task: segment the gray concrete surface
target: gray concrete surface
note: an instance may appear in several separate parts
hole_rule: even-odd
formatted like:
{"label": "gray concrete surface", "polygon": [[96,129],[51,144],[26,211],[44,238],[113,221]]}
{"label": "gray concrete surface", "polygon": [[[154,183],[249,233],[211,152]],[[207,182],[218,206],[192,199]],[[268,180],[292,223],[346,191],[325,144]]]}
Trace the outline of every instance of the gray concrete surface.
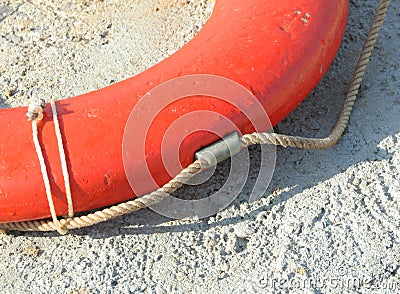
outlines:
{"label": "gray concrete surface", "polygon": [[[60,236],[54,233],[11,233],[0,237],[0,290],[7,293],[124,293],[133,292],[156,293],[196,292],[203,293],[253,293],[266,291],[308,293],[376,292],[393,293],[400,291],[400,183],[399,179],[400,165],[400,1],[393,1],[370,65],[348,129],[339,144],[330,150],[314,151],[279,148],[275,173],[269,189],[261,200],[249,204],[246,199],[257,171],[258,149],[251,148],[253,166],[247,186],[233,204],[215,216],[203,220],[171,221],[147,210],[123,217],[113,221]],[[69,2],[35,1],[26,2],[0,1],[0,98],[3,108],[26,103],[26,98],[33,93],[44,95],[53,93],[62,98],[99,88],[137,73],[168,56],[192,37],[208,17],[212,7],[212,1],[134,1],[129,4],[119,1],[74,1]],[[322,136],[328,133],[334,122],[377,2],[370,0],[351,0],[349,25],[340,51],[327,75],[301,106],[276,128],[278,132],[311,136]],[[225,163],[218,168],[217,173],[205,189],[187,188],[180,193],[206,193],[218,188],[229,165]]]}

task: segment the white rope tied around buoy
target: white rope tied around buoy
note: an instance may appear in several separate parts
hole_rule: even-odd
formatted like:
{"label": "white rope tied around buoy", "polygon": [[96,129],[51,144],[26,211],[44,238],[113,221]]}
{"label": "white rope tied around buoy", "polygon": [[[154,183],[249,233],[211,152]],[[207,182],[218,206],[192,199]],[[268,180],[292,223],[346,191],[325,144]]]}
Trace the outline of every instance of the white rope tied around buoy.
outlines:
{"label": "white rope tied around buoy", "polygon": [[[27,115],[29,119],[34,120],[32,125],[34,140],[41,166],[44,181],[49,202],[50,210],[53,220],[38,220],[22,222],[6,223],[0,224],[0,228],[4,229],[22,231],[52,231],[56,230],[63,234],[69,229],[75,229],[84,227],[107,221],[126,214],[143,209],[160,202],[184,185],[191,178],[203,169],[207,167],[207,163],[202,160],[197,160],[183,170],[174,178],[162,187],[155,191],[137,198],[89,214],[76,217],[72,217],[58,221],[51,196],[50,185],[48,179],[46,168],[37,135],[37,121],[42,119],[43,116],[44,100],[40,100],[29,106]],[[256,144],[270,144],[287,147],[292,147],[312,149],[325,149],[330,147],[337,143],[347,126],[365,71],[378,37],[379,32],[385,19],[390,0],[380,0],[374,19],[372,23],[350,83],[339,117],[335,126],[327,138],[308,138],[272,133],[262,133],[246,134],[241,137],[242,147],[247,147]],[[61,139],[56,109],[53,101],[52,108],[55,123],[56,131]],[[65,155],[60,146],[63,140],[59,140],[59,151]],[[64,171],[68,172],[66,163],[62,163]],[[68,198],[68,204],[72,206],[72,198]],[[64,176],[64,180],[69,178]]]}
{"label": "white rope tied around buoy", "polygon": [[68,168],[65,153],[59,122],[58,117],[55,101],[51,99],[50,103],[53,115],[55,131],[57,139],[58,146],[61,163],[62,170],[64,181],[67,200],[68,206],[68,215],[70,218],[74,216],[74,211],[71,191],[70,184]]}
{"label": "white rope tied around buoy", "polygon": [[[32,100],[29,105],[27,114],[28,120],[32,120],[32,134],[34,143],[40,166],[50,211],[56,230],[61,234],[66,234],[69,230],[58,220],[52,195],[50,183],[46,165],[38,136],[38,124],[43,118],[43,111],[46,105],[45,101],[42,98],[37,100]],[[54,126],[57,139],[60,158],[65,187],[68,206],[68,215],[71,219],[74,215],[72,196],[70,186],[69,176],[63,143],[57,113],[55,102],[52,100],[50,103],[53,115]]]}

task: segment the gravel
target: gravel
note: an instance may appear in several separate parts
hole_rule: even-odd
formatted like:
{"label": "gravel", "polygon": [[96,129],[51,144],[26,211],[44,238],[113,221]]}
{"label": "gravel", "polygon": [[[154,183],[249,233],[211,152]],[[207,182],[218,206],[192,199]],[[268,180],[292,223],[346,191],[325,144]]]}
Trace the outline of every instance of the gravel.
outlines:
{"label": "gravel", "polygon": [[[113,221],[59,236],[55,233],[10,233],[0,236],[0,288],[6,293],[126,293],[130,292],[163,293],[177,292],[224,293],[285,292],[289,289],[299,292],[327,292],[394,293],[400,291],[400,79],[400,1],[393,1],[369,67],[349,126],[341,141],[333,149],[316,151],[278,148],[276,168],[270,187],[260,200],[248,204],[247,196],[251,191],[253,178],[257,177],[257,161],[261,151],[251,147],[252,167],[248,182],[239,197],[226,209],[214,216],[200,220],[171,221],[149,210],[140,211]],[[78,1],[0,1],[0,107],[12,107],[25,104],[30,95],[56,96],[61,99],[105,86],[138,73],[170,55],[195,35],[210,15],[213,1]],[[300,106],[276,128],[277,132],[311,136],[322,136],[328,133],[336,118],[353,69],[373,15],[377,0],[353,1],[350,8],[350,20],[343,44],[331,68],[318,86]],[[182,193],[206,193],[219,185],[230,163],[222,163],[205,191],[186,187]]]}

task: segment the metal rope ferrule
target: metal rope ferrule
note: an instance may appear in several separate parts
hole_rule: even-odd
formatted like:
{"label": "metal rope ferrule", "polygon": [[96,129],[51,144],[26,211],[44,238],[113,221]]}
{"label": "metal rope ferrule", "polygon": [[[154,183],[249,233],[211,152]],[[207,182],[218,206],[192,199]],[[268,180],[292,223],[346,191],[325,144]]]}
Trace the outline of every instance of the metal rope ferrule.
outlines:
{"label": "metal rope ferrule", "polygon": [[208,146],[203,148],[195,153],[195,160],[203,160],[207,162],[207,167],[214,167],[219,163],[231,157],[232,157],[240,152],[242,148],[242,144],[239,136],[237,132],[234,132],[216,142]]}

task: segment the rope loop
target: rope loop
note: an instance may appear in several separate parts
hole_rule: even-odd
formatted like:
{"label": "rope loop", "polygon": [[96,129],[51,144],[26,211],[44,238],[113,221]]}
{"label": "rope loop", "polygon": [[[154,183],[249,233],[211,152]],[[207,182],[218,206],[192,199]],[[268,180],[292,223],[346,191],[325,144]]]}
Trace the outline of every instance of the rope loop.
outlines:
{"label": "rope loop", "polygon": [[[38,132],[38,122],[43,119],[43,111],[46,107],[45,99],[39,99],[37,100],[32,100],[28,107],[28,112],[26,113],[28,120],[32,120],[32,134],[35,147],[40,166],[50,211],[53,222],[53,227],[62,235],[66,234],[68,230],[65,225],[65,223],[61,223],[57,218],[56,210],[52,196],[51,188],[47,169],[39,139]],[[70,187],[69,176],[62,139],[55,102],[52,100],[50,103],[53,115],[55,131],[57,139],[63,174],[65,186],[68,205],[68,215],[71,219],[74,215],[72,197]]]}

